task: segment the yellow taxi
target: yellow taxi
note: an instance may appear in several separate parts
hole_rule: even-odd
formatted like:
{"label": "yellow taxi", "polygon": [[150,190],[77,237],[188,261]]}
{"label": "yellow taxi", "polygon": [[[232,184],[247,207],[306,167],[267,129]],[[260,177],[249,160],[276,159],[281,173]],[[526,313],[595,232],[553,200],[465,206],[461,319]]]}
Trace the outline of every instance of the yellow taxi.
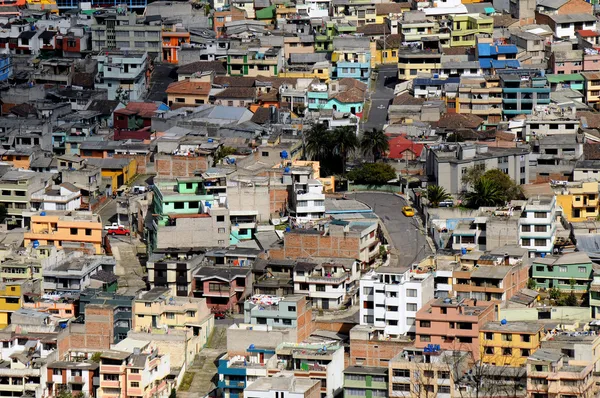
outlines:
{"label": "yellow taxi", "polygon": [[402,209],[402,213],[407,217],[412,217],[415,215],[415,211],[412,207],[408,206],[404,206]]}

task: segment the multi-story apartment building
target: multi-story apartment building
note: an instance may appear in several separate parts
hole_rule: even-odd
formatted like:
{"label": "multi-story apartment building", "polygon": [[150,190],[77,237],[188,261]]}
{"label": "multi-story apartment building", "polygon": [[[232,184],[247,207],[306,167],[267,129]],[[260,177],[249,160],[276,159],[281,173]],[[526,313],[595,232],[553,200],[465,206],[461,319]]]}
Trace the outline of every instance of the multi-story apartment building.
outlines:
{"label": "multi-story apartment building", "polygon": [[519,219],[519,242],[521,247],[529,249],[530,257],[553,254],[557,228],[557,218],[558,210],[555,196],[552,197],[544,197],[530,198],[524,208]]}
{"label": "multi-story apartment building", "polygon": [[164,30],[161,32],[162,38],[162,58],[163,62],[175,64],[179,63],[179,55],[182,45],[190,43],[190,33],[181,28],[174,27],[170,30]]}
{"label": "multi-story apartment building", "polygon": [[293,273],[294,293],[299,294],[307,294],[313,308],[324,309],[336,309],[353,305],[356,301],[358,289],[358,282],[360,275],[359,266],[355,260],[351,259],[344,259],[312,258],[308,261],[299,261],[294,268]]}
{"label": "multi-story apartment building", "polygon": [[11,323],[11,317],[12,313],[20,309],[24,300],[23,298],[26,293],[39,293],[40,291],[39,281],[19,280],[20,281],[4,282],[0,283],[0,329],[5,327]]}
{"label": "multi-story apartment building", "polygon": [[416,335],[415,346],[422,349],[431,345],[439,346],[443,350],[452,350],[471,351],[474,359],[478,360],[480,356],[479,349],[480,345],[479,336],[479,330],[486,322],[495,321],[495,302],[447,298],[433,300],[423,306],[416,314]]}
{"label": "multi-story apartment building", "polygon": [[71,293],[75,294],[91,286],[95,276],[103,272],[114,275],[114,270],[116,266],[116,260],[111,256],[87,255],[80,251],[74,252],[67,254],[63,251],[59,251],[56,255],[42,261],[43,283],[42,287],[45,292]]}
{"label": "multi-story apartment building", "polygon": [[450,47],[450,31],[446,28],[440,28],[440,22],[430,19],[425,19],[424,14],[422,18],[409,18],[407,13],[403,19],[398,22],[398,32],[401,38],[401,42],[406,43],[411,43],[420,42],[422,37],[436,37],[439,39],[441,47]]}
{"label": "multi-story apartment building", "polygon": [[584,88],[583,90],[585,102],[593,106],[600,101],[600,72],[582,72],[581,74],[584,79]]}
{"label": "multi-story apartment building", "polygon": [[464,351],[441,350],[434,345],[426,349],[413,347],[407,347],[390,361],[388,370],[389,384],[388,397],[424,397],[428,396],[443,397],[453,397],[455,393],[455,384],[467,371],[472,359],[471,353]]}
{"label": "multi-story apartment building", "polygon": [[97,398],[107,398],[117,396],[139,396],[145,398],[158,397],[163,398],[169,395],[169,386],[168,377],[170,373],[170,357],[151,347],[149,342],[145,347],[132,349],[133,352],[119,351],[119,343],[111,350],[101,352],[99,366],[99,387],[97,391]]}
{"label": "multi-story apartment building", "polygon": [[344,348],[337,343],[324,343],[320,344],[298,343],[289,343],[285,342],[277,346],[275,355],[268,361],[278,366],[269,366],[268,372],[270,377],[282,371],[288,371],[293,372],[294,376],[301,378],[309,378],[313,380],[319,380],[321,383],[321,397],[326,398],[332,398],[342,392],[344,376],[342,370],[344,367]]}
{"label": "multi-story apartment building", "polygon": [[576,114],[575,106],[567,106],[551,105],[549,106],[539,106],[530,114],[526,115],[524,130],[520,137],[529,142],[532,138],[561,134],[576,134],[580,126],[580,121]]}
{"label": "multi-story apartment building", "polygon": [[467,76],[461,77],[456,104],[456,112],[463,114],[473,114],[483,118],[485,126],[495,126],[501,121],[502,115],[502,89],[499,84],[499,80],[497,76]]}
{"label": "multi-story apartment building", "polygon": [[501,322],[488,322],[480,328],[480,349],[481,361],[484,363],[499,366],[513,366],[520,367],[525,365],[527,358],[539,348],[541,342],[545,335],[544,330],[544,324],[533,321],[525,322],[512,321],[508,322],[505,321]]}
{"label": "multi-story apartment building", "polygon": [[32,198],[38,190],[43,189],[51,185],[52,175],[27,171],[10,170],[0,177],[0,203],[7,211],[7,222],[9,226],[16,227],[24,227],[23,211],[33,208]]}
{"label": "multi-story apartment building", "polygon": [[350,366],[344,369],[344,398],[349,398],[354,396],[375,397],[388,397],[388,368],[355,366]]}
{"label": "multi-story apartment building", "polygon": [[96,254],[103,254],[102,239],[102,225],[99,216],[90,212],[75,212],[55,211],[49,212],[43,211],[38,213],[34,213],[30,218],[30,230],[24,234],[24,244],[27,246],[35,241],[40,245],[49,245],[61,249],[66,245],[78,244],[76,246],[84,245],[94,249]]}
{"label": "multi-story apartment building", "polygon": [[[112,337],[111,343],[115,344],[127,338],[127,333],[132,329],[132,311],[134,296],[120,295],[113,292],[105,292],[94,289],[87,289],[80,293],[80,299],[79,310],[85,322],[86,318],[86,308],[88,305],[94,308],[101,306],[105,312],[111,313],[108,319],[103,319],[112,330],[107,331],[107,335]],[[98,315],[94,315],[95,320]],[[90,322],[89,317],[86,322]]]}
{"label": "multi-story apartment building", "polygon": [[96,390],[99,386],[99,364],[95,362],[91,361],[73,362],[75,361],[52,361],[46,365],[47,391],[48,396],[58,396],[62,391],[67,391],[73,394],[84,394],[92,398],[96,398]]}
{"label": "multi-story apartment building", "polygon": [[250,267],[231,266],[207,266],[199,267],[194,273],[194,279],[193,296],[205,298],[210,309],[214,311],[232,311],[238,313],[243,312],[243,308],[244,300],[251,294],[252,280],[252,273]]}
{"label": "multi-story apartment building", "polygon": [[584,181],[580,182],[569,183],[565,186],[561,187],[561,193],[556,196],[557,205],[562,208],[562,215],[568,222],[580,222],[590,220],[596,220],[600,214],[599,201],[598,202],[599,190],[598,181]]}
{"label": "multi-story apartment building", "polygon": [[307,306],[307,302],[305,296],[297,295],[288,296],[284,298],[264,295],[255,295],[247,300],[244,305],[244,324],[265,325],[273,327],[288,328],[294,331],[297,337],[294,341],[303,341],[309,336],[312,331],[312,309]]}
{"label": "multi-story apartment building", "polygon": [[[556,288],[566,293],[572,291],[578,294],[587,294],[588,290],[593,279],[593,268],[592,263],[588,255],[582,252],[568,253],[557,256],[553,256],[547,255],[543,257],[537,257],[533,259],[531,268],[532,277],[536,282],[538,288],[546,288],[544,289]],[[572,284],[573,280],[576,283]]]}
{"label": "multi-story apartment building", "polygon": [[98,62],[98,70],[97,81],[95,85],[96,89],[104,89],[108,91],[108,100],[114,100],[120,98],[124,98],[129,101],[135,101],[140,100],[145,93],[147,85],[148,52],[137,50],[118,50],[112,49],[108,51],[103,51],[94,57]]}
{"label": "multi-story apartment building", "polygon": [[106,49],[113,50],[133,50],[137,52],[147,52],[156,57],[161,51],[161,34],[162,28],[161,24],[144,23],[144,17],[140,17],[135,13],[117,9],[106,9],[101,11],[94,13],[91,27],[92,35],[92,51],[97,52],[105,51]]}
{"label": "multi-story apartment building", "polygon": [[528,396],[549,396],[550,391],[554,395],[564,397],[578,397],[587,398],[593,396],[594,380],[592,376],[593,368],[593,364],[589,362],[582,364],[578,361],[565,361],[565,355],[558,349],[550,349],[540,348],[528,358],[526,363],[527,369],[527,392]]}
{"label": "multi-story apartment building", "polygon": [[183,298],[175,296],[166,288],[156,287],[148,291],[141,292],[133,302],[132,315],[132,330],[138,331],[149,331],[160,329],[165,331],[174,330],[190,330],[194,336],[199,336],[201,345],[205,345],[213,327],[214,318],[209,309],[204,298]]}
{"label": "multi-story apartment building", "polygon": [[456,195],[466,190],[467,186],[462,182],[462,177],[467,170],[474,167],[478,167],[484,170],[499,169],[507,174],[518,184],[527,184],[529,180],[529,147],[498,148],[465,143],[454,145],[446,145],[430,148],[427,153],[426,172],[434,182],[450,193]]}
{"label": "multi-story apartment building", "polygon": [[345,37],[334,37],[333,42],[333,51],[331,61],[331,79],[353,78],[367,83],[371,74],[371,56],[370,43],[368,38]]}
{"label": "multi-story apartment building", "polygon": [[550,86],[547,79],[544,74],[538,70],[521,69],[519,70],[506,70],[498,71],[500,78],[500,85],[503,91],[503,113],[506,117],[511,118],[517,115],[527,114],[531,114],[537,105],[546,105],[550,104]]}
{"label": "multi-story apartment building", "polygon": [[349,22],[356,26],[363,26],[368,24],[372,24],[376,22],[376,9],[375,2],[368,0],[332,0],[332,9],[334,17],[344,17]]}
{"label": "multi-story apartment building", "polygon": [[600,369],[600,335],[591,333],[583,333],[561,332],[545,339],[541,343],[541,349],[560,350],[566,357],[570,361],[576,361],[580,364],[589,363],[593,363],[593,371],[596,372]]}
{"label": "multi-story apartment building", "polygon": [[245,44],[237,47],[230,47],[227,53],[227,73],[231,76],[249,76],[253,77],[260,76],[268,76],[273,77],[278,75],[283,66],[283,51],[281,47],[258,47]]}
{"label": "multi-story apartment building", "polygon": [[458,299],[473,299],[485,301],[506,301],[518,293],[521,289],[525,288],[529,277],[529,271],[530,265],[527,263],[518,263],[513,265],[497,264],[484,265],[483,262],[473,265],[463,261],[457,265],[452,274],[453,279],[452,290]]}
{"label": "multi-story apartment building", "polygon": [[426,303],[434,298],[434,277],[430,274],[420,274],[414,273],[407,267],[402,268],[396,267],[381,267],[366,274],[360,281],[360,291],[359,320],[361,325],[369,325],[383,331],[385,336],[396,337],[409,333],[413,334],[416,330],[415,323],[417,311]]}
{"label": "multi-story apartment building", "polygon": [[487,34],[491,35],[493,33],[494,25],[493,17],[480,14],[464,14],[454,15],[452,14],[448,16],[451,23],[450,34],[450,47],[471,46],[475,46],[476,42],[476,36],[479,34]]}
{"label": "multi-story apartment building", "polygon": [[442,54],[440,44],[438,39],[432,39],[428,37],[424,37],[419,46],[400,47],[398,51],[398,79],[411,80],[415,78],[419,72],[435,74],[439,72],[442,66],[441,62]]}
{"label": "multi-story apartment building", "polygon": [[31,200],[32,208],[39,210],[65,210],[69,211],[81,209],[81,193],[80,189],[69,183],[63,183],[56,186],[48,186],[38,191],[31,194]]}
{"label": "multi-story apartment building", "polygon": [[193,273],[197,270],[201,263],[203,258],[198,253],[186,252],[179,253],[171,251],[154,251],[149,257],[146,267],[148,274],[148,282],[151,288],[158,287],[165,287],[169,289],[172,295],[184,297],[192,295],[193,286]]}
{"label": "multi-story apartment building", "polygon": [[321,181],[314,179],[307,179],[305,175],[299,175],[300,179],[294,179],[292,187],[292,195],[290,205],[291,216],[294,217],[296,222],[301,224],[316,221],[323,218],[325,214],[325,194],[323,191],[323,185]]}

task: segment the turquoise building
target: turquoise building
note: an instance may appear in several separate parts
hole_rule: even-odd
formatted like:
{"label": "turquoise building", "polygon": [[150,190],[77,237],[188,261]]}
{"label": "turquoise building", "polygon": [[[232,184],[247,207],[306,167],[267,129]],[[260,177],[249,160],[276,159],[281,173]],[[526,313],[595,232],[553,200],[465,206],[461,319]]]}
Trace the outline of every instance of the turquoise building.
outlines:
{"label": "turquoise building", "polygon": [[275,350],[270,348],[261,348],[251,344],[246,351],[246,355],[242,356],[235,356],[231,357],[227,354],[223,355],[218,362],[218,377],[217,388],[226,396],[233,398],[241,398],[246,387],[259,377],[264,377],[268,376],[266,362],[275,355]]}
{"label": "turquoise building", "polygon": [[328,87],[325,83],[312,84],[307,94],[308,109],[315,111],[322,109],[334,110],[338,112],[349,113],[362,117],[367,87],[364,83],[359,82],[354,79],[346,78],[335,82],[330,82]]}
{"label": "turquoise building", "polygon": [[502,70],[497,72],[500,78],[500,85],[503,91],[503,114],[509,118],[523,114],[531,114],[537,105],[549,105],[551,88],[543,70],[529,69],[512,69],[510,70]]}
{"label": "turquoise building", "polygon": [[[564,293],[568,293],[572,290],[576,293],[587,293],[591,282],[592,282],[593,268],[592,263],[588,255],[582,252],[566,253],[559,256],[546,256],[533,259],[531,270],[531,274],[536,283],[538,288],[550,289],[551,288],[557,288]],[[571,287],[571,281],[575,283]]]}

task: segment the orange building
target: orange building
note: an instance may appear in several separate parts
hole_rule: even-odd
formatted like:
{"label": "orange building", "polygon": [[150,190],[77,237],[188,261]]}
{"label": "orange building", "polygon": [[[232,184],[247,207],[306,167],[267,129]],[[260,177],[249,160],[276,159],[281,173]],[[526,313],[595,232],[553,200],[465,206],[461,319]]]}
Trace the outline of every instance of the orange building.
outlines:
{"label": "orange building", "polygon": [[75,304],[72,302],[62,302],[51,300],[44,300],[40,301],[28,302],[23,303],[23,308],[35,310],[39,312],[51,314],[56,316],[62,319],[67,319],[71,318],[75,316]]}
{"label": "orange building", "polygon": [[182,44],[190,44],[190,33],[186,31],[178,31],[174,28],[173,30],[163,30],[162,35],[162,58],[163,62],[177,64],[179,60],[179,52],[181,48]]}
{"label": "orange building", "polygon": [[25,7],[26,3],[26,0],[0,0],[0,7]]}
{"label": "orange building", "polygon": [[227,22],[237,21],[246,19],[246,12],[243,10],[232,6],[230,10],[218,11],[214,12],[213,17],[213,25],[216,36],[218,38],[223,36],[223,31],[224,27]]}
{"label": "orange building", "polygon": [[24,234],[24,245],[27,246],[34,241],[38,241],[39,245],[53,245],[58,249],[62,249],[65,243],[89,244],[93,246],[97,254],[102,254],[102,224],[98,215],[88,212],[84,212],[47,211],[32,216],[30,230]]}
{"label": "orange building", "polygon": [[432,300],[423,306],[416,314],[416,333],[415,348],[425,348],[430,345],[440,346],[441,350],[469,351],[473,354],[474,360],[478,360],[480,352],[479,339],[479,329],[488,322],[495,321],[495,302],[449,298]]}

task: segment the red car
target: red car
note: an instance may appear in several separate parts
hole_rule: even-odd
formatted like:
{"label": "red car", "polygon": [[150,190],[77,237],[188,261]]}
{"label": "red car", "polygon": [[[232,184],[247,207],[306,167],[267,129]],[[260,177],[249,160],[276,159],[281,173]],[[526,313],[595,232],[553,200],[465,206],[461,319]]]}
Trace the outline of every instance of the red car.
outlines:
{"label": "red car", "polygon": [[120,228],[110,229],[108,232],[109,235],[122,235],[129,236],[130,234],[130,230],[123,227],[118,227]]}

